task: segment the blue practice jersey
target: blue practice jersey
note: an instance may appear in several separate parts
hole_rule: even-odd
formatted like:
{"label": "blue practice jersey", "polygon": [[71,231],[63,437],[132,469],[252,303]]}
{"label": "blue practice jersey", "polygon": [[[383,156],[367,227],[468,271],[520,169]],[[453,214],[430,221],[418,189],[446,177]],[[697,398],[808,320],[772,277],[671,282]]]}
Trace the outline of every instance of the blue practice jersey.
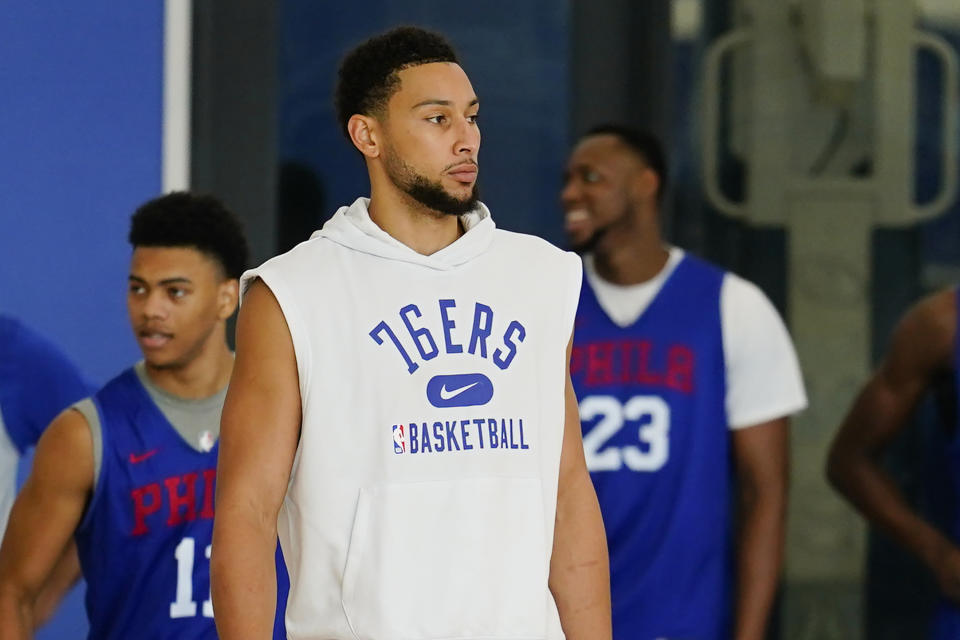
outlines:
{"label": "blue practice jersey", "polygon": [[[180,436],[149,396],[132,368],[105,385],[93,398],[101,421],[103,458],[94,494],[76,535],[81,565],[87,582],[86,606],[90,624],[90,638],[100,640],[126,639],[201,640],[217,638],[210,596],[209,563],[211,548],[218,442],[209,453],[197,451]],[[275,638],[285,638],[281,623],[275,631]],[[284,573],[277,569],[285,599]]]}
{"label": "blue practice jersey", "polygon": [[610,552],[614,638],[618,640],[688,639],[713,640],[729,637],[731,569],[729,499],[731,467],[725,403],[726,382],[720,319],[720,292],[724,272],[687,254],[677,266],[647,309],[633,325],[621,329],[602,310],[588,281],[584,281],[577,315],[571,374],[580,405],[585,454],[603,514]]}

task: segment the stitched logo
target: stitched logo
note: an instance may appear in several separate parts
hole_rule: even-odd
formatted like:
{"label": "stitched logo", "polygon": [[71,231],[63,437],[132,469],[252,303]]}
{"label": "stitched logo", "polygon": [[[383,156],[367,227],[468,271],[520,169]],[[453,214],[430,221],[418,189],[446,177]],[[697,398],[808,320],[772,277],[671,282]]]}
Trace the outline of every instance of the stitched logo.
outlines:
{"label": "stitched logo", "polygon": [[432,377],[427,385],[426,394],[429,401],[432,405],[439,408],[454,407],[477,406],[487,404],[492,398],[494,392],[492,382],[485,375],[478,373],[465,374],[441,375]]}
{"label": "stitched logo", "polygon": [[402,454],[406,452],[407,445],[407,441],[403,424],[396,424],[392,426],[393,432],[393,441],[395,454]]}
{"label": "stitched logo", "polygon": [[129,462],[132,464],[138,464],[146,460],[154,455],[158,452],[158,449],[154,449],[138,455],[131,453],[129,455]]}

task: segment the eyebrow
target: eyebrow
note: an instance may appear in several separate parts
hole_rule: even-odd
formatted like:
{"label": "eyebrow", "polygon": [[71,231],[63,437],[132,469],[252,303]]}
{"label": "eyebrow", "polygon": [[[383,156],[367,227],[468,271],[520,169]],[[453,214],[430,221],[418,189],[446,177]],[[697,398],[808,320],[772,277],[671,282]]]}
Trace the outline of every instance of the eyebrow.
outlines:
{"label": "eyebrow", "polygon": [[[411,109],[416,109],[425,106],[435,105],[440,106],[452,106],[453,102],[449,100],[435,99],[428,99],[416,104]],[[475,97],[468,103],[467,107],[473,106],[479,103],[479,99]]]}
{"label": "eyebrow", "polygon": [[[192,284],[191,280],[185,277],[175,277],[162,280],[158,282],[158,285],[163,286],[174,284]],[[128,278],[130,280],[138,283],[149,284],[146,280],[138,276],[130,274]]]}

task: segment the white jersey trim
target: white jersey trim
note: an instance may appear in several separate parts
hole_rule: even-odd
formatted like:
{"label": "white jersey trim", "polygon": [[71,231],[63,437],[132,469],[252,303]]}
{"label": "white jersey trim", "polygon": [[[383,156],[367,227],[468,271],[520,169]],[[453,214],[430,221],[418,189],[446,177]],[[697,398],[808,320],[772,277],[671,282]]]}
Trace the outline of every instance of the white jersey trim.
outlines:
{"label": "white jersey trim", "polygon": [[[727,377],[726,405],[729,428],[737,429],[753,426],[796,413],[808,405],[798,359],[787,329],[773,305],[756,285],[732,273],[726,272],[721,286],[720,309],[723,349]],[[614,323],[621,327],[631,326],[651,304],[686,253],[679,247],[670,247],[668,261],[658,274],[644,283],[623,286],[606,282],[597,274],[591,254],[584,256],[584,271],[601,307]]]}

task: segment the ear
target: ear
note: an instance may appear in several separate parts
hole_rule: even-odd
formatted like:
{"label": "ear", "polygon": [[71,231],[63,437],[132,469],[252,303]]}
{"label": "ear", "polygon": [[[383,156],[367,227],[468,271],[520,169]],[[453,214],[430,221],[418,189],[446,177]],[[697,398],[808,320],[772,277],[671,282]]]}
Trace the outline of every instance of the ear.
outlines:
{"label": "ear", "polygon": [[656,195],[660,187],[660,180],[656,172],[648,167],[644,167],[634,176],[633,185],[636,196],[641,199],[647,201],[656,199]]}
{"label": "ear", "polygon": [[219,285],[218,294],[218,316],[220,320],[225,320],[231,316],[237,308],[239,296],[239,280],[227,278]]}
{"label": "ear", "polygon": [[347,130],[354,145],[363,155],[369,158],[374,158],[380,155],[379,135],[378,122],[372,117],[359,114],[354,114],[348,121],[347,126]]}

